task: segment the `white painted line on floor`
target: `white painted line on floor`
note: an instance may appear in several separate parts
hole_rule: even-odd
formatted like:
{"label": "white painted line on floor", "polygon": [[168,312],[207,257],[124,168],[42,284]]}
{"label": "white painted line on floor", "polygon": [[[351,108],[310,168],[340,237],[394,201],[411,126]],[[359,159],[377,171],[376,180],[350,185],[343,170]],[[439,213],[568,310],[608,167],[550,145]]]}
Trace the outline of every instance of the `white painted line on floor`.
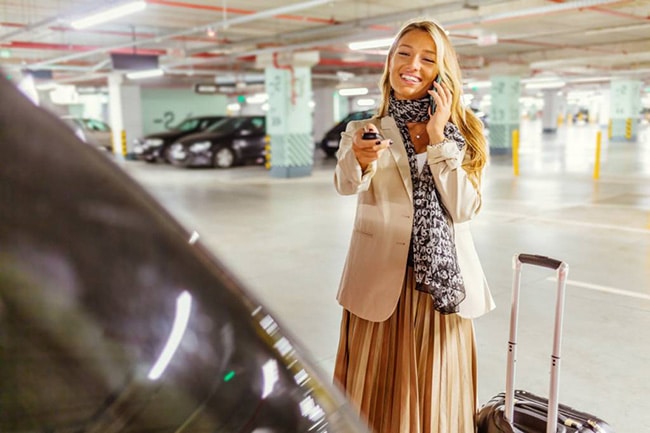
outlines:
{"label": "white painted line on floor", "polygon": [[[604,286],[583,282],[571,280],[566,280],[566,284],[572,286],[583,288],[591,290],[630,297],[647,300],[650,300],[650,295],[631,291]],[[557,282],[557,277],[548,277],[547,280],[550,281]]]}
{"label": "white painted line on floor", "polygon": [[524,214],[520,214],[504,212],[485,211],[484,213],[490,215],[522,219],[566,225],[573,225],[583,227],[596,228],[609,230],[622,231],[645,234],[650,235],[650,229],[644,228],[639,228],[627,227],[620,225],[612,225],[608,224],[592,223],[582,221],[562,220],[564,219],[550,218],[536,217]]}

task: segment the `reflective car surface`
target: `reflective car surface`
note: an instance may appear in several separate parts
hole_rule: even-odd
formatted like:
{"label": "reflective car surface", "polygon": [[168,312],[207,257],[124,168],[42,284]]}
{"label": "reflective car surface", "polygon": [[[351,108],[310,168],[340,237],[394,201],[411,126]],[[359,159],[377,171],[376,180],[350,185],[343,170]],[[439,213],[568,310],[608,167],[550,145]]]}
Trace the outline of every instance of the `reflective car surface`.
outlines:
{"label": "reflective car surface", "polygon": [[[57,117],[33,105],[8,82],[0,78],[0,139],[5,157],[12,162],[0,171],[0,430],[4,433],[33,432],[231,432],[235,433],[366,432],[342,396],[320,372],[284,326],[240,284],[232,274],[113,161],[84,144]],[[53,151],[42,152],[42,143],[47,141]]]}
{"label": "reflective car surface", "polygon": [[222,168],[227,168],[250,161],[258,163],[264,162],[266,151],[266,137],[265,116],[238,116],[224,119],[216,123],[203,132],[186,136],[172,145],[169,152],[172,164],[184,167],[207,166]]}
{"label": "reflective car surface", "polygon": [[71,116],[66,115],[61,117],[65,123],[69,125],[80,139],[85,142],[108,151],[112,151],[112,135],[110,126],[104,122],[96,119]]}
{"label": "reflective car surface", "polygon": [[226,117],[227,116],[196,116],[184,120],[178,125],[167,131],[149,134],[139,139],[135,140],[134,153],[137,159],[149,162],[172,162],[169,153],[169,149],[172,144],[179,139],[185,136],[203,131],[212,125]]}
{"label": "reflective car surface", "polygon": [[341,133],[345,131],[348,122],[355,120],[361,120],[370,118],[375,114],[375,110],[367,110],[363,111],[352,112],[326,132],[321,140],[317,144],[328,157],[334,156],[338,150]]}

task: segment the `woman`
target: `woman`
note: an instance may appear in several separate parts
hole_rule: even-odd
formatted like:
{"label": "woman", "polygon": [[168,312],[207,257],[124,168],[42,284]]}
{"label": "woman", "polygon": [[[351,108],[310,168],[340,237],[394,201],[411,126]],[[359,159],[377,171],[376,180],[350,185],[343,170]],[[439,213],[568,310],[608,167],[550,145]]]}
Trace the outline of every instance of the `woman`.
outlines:
{"label": "woman", "polygon": [[[358,194],[358,201],[353,233],[337,299],[344,308],[334,377],[375,433],[473,433],[477,402],[476,349],[472,319],[490,311],[494,306],[469,230],[468,222],[481,208],[480,182],[482,169],[486,162],[486,146],[481,123],[460,101],[462,85],[460,68],[453,48],[443,29],[431,20],[408,23],[398,34],[387,56],[384,73],[380,83],[383,95],[377,116],[372,119],[350,123],[342,135],[335,174],[335,188],[342,195]],[[363,139],[369,133],[376,133],[379,137]]]}

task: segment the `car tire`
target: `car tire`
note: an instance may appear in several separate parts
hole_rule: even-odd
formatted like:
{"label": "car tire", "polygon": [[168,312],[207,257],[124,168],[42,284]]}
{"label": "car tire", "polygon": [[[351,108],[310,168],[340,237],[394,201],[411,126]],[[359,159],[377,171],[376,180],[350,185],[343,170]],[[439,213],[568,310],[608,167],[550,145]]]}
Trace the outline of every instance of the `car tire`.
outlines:
{"label": "car tire", "polygon": [[169,145],[165,147],[162,153],[162,162],[166,163],[167,164],[172,164],[171,150],[171,146]]}
{"label": "car tire", "polygon": [[235,165],[236,160],[236,156],[234,152],[231,148],[227,147],[222,147],[215,151],[213,160],[215,168],[229,168]]}

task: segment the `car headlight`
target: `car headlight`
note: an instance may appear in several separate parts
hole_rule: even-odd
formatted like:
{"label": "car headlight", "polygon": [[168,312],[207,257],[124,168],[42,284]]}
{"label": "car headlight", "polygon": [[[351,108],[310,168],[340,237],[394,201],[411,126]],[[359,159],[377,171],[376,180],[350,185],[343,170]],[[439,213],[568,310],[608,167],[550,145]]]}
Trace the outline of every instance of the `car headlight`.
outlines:
{"label": "car headlight", "polygon": [[163,144],[163,140],[158,138],[151,138],[145,140],[145,145],[153,147],[157,147],[162,145]]}
{"label": "car headlight", "polygon": [[203,152],[209,149],[211,145],[211,141],[204,141],[200,142],[196,142],[190,145],[189,148],[190,151],[196,153]]}

